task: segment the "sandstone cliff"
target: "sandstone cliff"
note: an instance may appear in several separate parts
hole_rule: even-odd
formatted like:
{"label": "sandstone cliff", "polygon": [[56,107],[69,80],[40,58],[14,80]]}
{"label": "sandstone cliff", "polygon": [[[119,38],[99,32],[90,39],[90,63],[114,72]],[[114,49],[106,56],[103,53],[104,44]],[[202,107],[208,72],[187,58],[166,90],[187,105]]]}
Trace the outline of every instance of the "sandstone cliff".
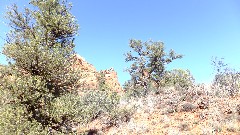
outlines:
{"label": "sandstone cliff", "polygon": [[81,89],[86,90],[92,90],[101,89],[99,88],[103,85],[107,88],[113,91],[120,92],[122,91],[122,88],[118,80],[117,72],[112,68],[105,70],[97,71],[95,67],[91,64],[87,62],[84,58],[77,54],[75,56],[76,62],[74,65],[74,67],[80,69],[81,72],[80,73],[81,78],[79,81],[81,84]]}

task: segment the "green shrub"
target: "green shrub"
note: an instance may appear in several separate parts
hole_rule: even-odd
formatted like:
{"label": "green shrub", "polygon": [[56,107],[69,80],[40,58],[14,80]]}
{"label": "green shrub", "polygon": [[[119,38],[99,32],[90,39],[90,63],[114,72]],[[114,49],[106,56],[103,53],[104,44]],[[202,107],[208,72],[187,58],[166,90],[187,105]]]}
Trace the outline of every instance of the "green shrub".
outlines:
{"label": "green shrub", "polygon": [[[176,90],[184,92],[182,94],[188,90],[190,88],[194,86],[194,79],[189,70],[176,69],[172,69],[174,70],[166,71],[161,80],[160,83],[163,89],[167,87],[174,87],[175,89]],[[138,85],[136,86],[135,87],[133,81],[130,80],[124,83],[123,89],[125,90],[125,96],[128,97],[144,97],[149,94],[158,94],[160,91],[160,89],[155,86],[154,83],[148,83],[146,87],[148,88],[146,88]]]}
{"label": "green shrub", "polygon": [[97,79],[99,84],[98,83],[99,87],[98,85],[99,89],[99,90],[106,91],[106,90],[110,90],[110,88],[106,82],[106,80],[104,72],[100,71],[99,75],[97,75]]}
{"label": "green shrub", "polygon": [[[25,106],[20,104],[12,104],[8,102],[2,101],[3,104],[0,105],[0,126],[0,134],[5,132],[9,134],[46,134],[51,132],[56,134],[69,133],[67,134],[73,133],[72,128],[76,126],[77,126],[77,124],[83,121],[83,120],[79,118],[79,117],[81,110],[81,101],[79,96],[74,94],[67,94],[65,95],[54,99],[48,109],[44,110],[41,110],[41,114],[44,114],[56,121],[60,122],[58,124],[48,125],[44,127],[41,123],[34,119],[30,119],[32,118],[32,114],[30,113],[26,113],[28,112]],[[6,93],[1,93],[1,97],[6,97]]]}
{"label": "green shrub", "polygon": [[176,88],[174,89],[182,88],[187,89],[193,86],[194,84],[194,79],[189,70],[176,69],[172,69],[174,70],[168,71],[166,72],[164,76],[164,79],[162,81],[162,86],[173,86]]}
{"label": "green shrub", "polygon": [[80,107],[80,116],[83,121],[82,123],[87,123],[95,119],[102,114],[110,112],[115,109],[119,102],[120,97],[116,94],[118,93],[113,93],[105,91],[89,91],[88,93],[84,94],[85,95],[81,98]]}
{"label": "green shrub", "polygon": [[41,124],[34,120],[30,121],[29,121],[27,116],[31,114],[25,114],[26,110],[25,107],[17,105],[13,106],[8,104],[9,105],[0,106],[0,134],[14,134],[18,135],[23,134],[37,134],[35,135],[42,134],[46,134],[49,132],[46,127],[45,129],[44,129]]}
{"label": "green shrub", "polygon": [[134,108],[127,108],[123,106],[120,106],[119,102],[121,97],[115,92],[105,91],[100,91],[102,90],[98,91],[90,91],[84,95],[81,99],[80,106],[78,110],[79,114],[78,118],[82,120],[81,124],[86,124],[96,119],[99,119],[102,123],[108,127],[111,126],[117,126],[121,123],[124,122],[128,122],[130,118],[134,111]]}

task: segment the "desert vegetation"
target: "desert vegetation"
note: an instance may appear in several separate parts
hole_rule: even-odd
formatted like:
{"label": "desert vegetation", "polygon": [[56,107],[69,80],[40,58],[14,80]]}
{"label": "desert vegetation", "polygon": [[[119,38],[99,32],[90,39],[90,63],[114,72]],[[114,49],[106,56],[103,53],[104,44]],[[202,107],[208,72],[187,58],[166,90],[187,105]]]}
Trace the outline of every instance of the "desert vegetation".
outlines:
{"label": "desert vegetation", "polygon": [[73,64],[76,60],[72,57],[77,53],[74,50],[75,45],[74,40],[78,30],[78,25],[76,20],[70,12],[72,5],[68,4],[66,0],[31,0],[30,3],[34,8],[26,8],[21,12],[17,5],[12,5],[6,15],[11,29],[7,35],[6,42],[3,49],[3,54],[7,56],[9,64],[0,67],[0,134],[15,134],[19,135],[26,134],[96,134],[240,134],[240,98],[239,91],[240,79],[239,72],[227,66],[222,59],[213,59],[212,63],[215,73],[215,77],[211,84],[197,84],[189,70],[178,69],[168,70],[166,68],[168,64],[183,57],[183,55],[175,53],[173,50],[166,52],[164,43],[150,40],[146,41],[131,39],[129,42],[130,51],[125,54],[125,61],[132,64],[127,70],[132,77],[124,84],[122,93],[111,90],[104,79],[103,74],[99,74],[98,79],[100,83],[99,90],[83,90],[79,82],[81,70],[74,68]]}

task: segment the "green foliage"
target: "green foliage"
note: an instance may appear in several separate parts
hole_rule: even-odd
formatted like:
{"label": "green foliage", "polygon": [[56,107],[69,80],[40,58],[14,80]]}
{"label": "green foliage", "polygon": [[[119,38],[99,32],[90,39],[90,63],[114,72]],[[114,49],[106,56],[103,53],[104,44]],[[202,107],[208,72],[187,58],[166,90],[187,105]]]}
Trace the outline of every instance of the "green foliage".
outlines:
{"label": "green foliage", "polygon": [[123,88],[125,91],[124,97],[127,99],[136,98],[142,98],[146,97],[150,95],[163,94],[168,91],[174,88],[174,92],[178,95],[182,97],[183,101],[186,97],[191,97],[192,93],[194,93],[192,89],[190,88],[194,88],[194,79],[190,72],[191,71],[179,69],[172,69],[174,70],[166,71],[161,80],[160,83],[162,87],[160,89],[156,87],[155,86],[153,83],[148,83],[146,87],[136,86],[134,86],[133,81],[130,80],[124,83]]}
{"label": "green foliage", "polygon": [[81,112],[80,110],[81,115],[82,123],[87,123],[93,120],[98,117],[102,114],[104,113],[108,113],[115,109],[116,109],[116,107],[119,103],[119,101],[120,97],[116,94],[118,93],[110,93],[106,91],[90,91],[83,96],[80,105],[81,103]]}
{"label": "green foliage", "polygon": [[104,124],[108,126],[116,126],[120,124],[122,122],[127,122],[130,118],[134,111],[134,109],[132,108],[126,108],[122,106],[121,107],[119,103],[120,101],[120,97],[116,92],[104,91],[100,91],[91,91],[85,94],[81,99],[80,106],[78,110],[78,112],[82,115],[79,115],[79,118],[83,121],[80,123],[85,124],[97,118],[102,121],[102,124]]}
{"label": "green foliage", "polygon": [[[131,51],[126,54],[126,62],[133,62],[130,68],[127,70],[130,74],[132,78],[131,80],[135,86],[138,85],[145,87],[147,87],[148,84],[153,82],[156,86],[156,87],[160,87],[161,85],[161,81],[166,71],[166,65],[170,63],[174,60],[180,58],[182,58],[182,55],[177,54],[172,50],[168,53],[165,52],[164,43],[162,42],[155,42],[151,41],[143,42],[140,40],[136,40],[132,39],[131,41],[130,39],[130,47],[133,49],[134,53],[131,52]],[[136,56],[133,55],[136,54]]]}
{"label": "green foliage", "polygon": [[110,90],[110,89],[107,83],[106,84],[106,80],[104,72],[100,71],[99,75],[97,75],[97,79],[99,84],[98,83],[99,87],[98,85],[99,89],[100,90],[104,90],[102,91]]}
{"label": "green foliage", "polygon": [[[1,110],[3,116],[9,112],[9,117],[1,118],[0,122],[2,122],[9,118],[9,124],[3,124],[1,132],[8,130],[13,134],[32,134],[32,128],[36,128],[36,132],[42,130],[48,132],[60,132],[64,133],[68,132],[66,127],[69,127],[77,115],[75,111],[77,107],[74,100],[68,100],[71,99],[69,94],[73,93],[79,79],[78,73],[73,69],[72,65],[74,62],[74,36],[77,34],[78,26],[74,17],[70,14],[71,6],[66,0],[31,0],[30,3],[34,6],[33,10],[26,7],[23,12],[19,12],[18,6],[14,5],[10,7],[6,17],[9,21],[11,29],[7,36],[6,42],[3,49],[3,53],[8,57],[9,65],[4,69],[2,69],[0,74],[2,79],[0,80],[1,88],[9,99],[0,106],[5,108]],[[13,120],[15,116],[21,120],[17,121],[17,119]],[[14,126],[13,130],[9,129],[9,127]],[[21,125],[21,129],[17,127]]]}
{"label": "green foliage", "polygon": [[36,120],[30,121],[29,121],[25,113],[26,112],[25,107],[17,105],[5,105],[0,107],[0,134],[14,134],[18,135],[23,134],[47,134],[47,130],[42,128],[41,124],[35,121]]}
{"label": "green foliage", "polygon": [[[31,114],[26,114],[26,107],[14,104],[10,104],[2,100],[1,104],[0,113],[1,111],[0,118],[0,133],[17,134],[49,134],[50,132],[54,134],[75,134],[71,129],[79,124],[86,124],[98,118],[102,121],[102,123],[108,126],[117,126],[123,122],[127,122],[130,118],[134,111],[134,108],[127,108],[119,106],[120,97],[117,93],[113,92],[105,91],[89,91],[81,96],[73,94],[67,94],[53,100],[50,107],[49,111],[47,112],[49,116],[60,122],[62,126],[57,130],[52,130],[52,126],[46,126],[45,128],[37,121],[33,119],[30,121],[28,120]],[[8,95],[2,91],[1,91],[1,98]]]}
{"label": "green foliage", "polygon": [[176,88],[178,87],[186,89],[190,88],[194,83],[194,79],[189,70],[176,69],[172,69],[174,70],[168,71],[166,72],[164,76],[164,79],[162,81],[162,86],[174,86]]}
{"label": "green foliage", "polygon": [[[81,102],[81,98],[79,95],[73,94],[64,94],[66,95],[59,97],[61,98],[55,98],[52,102],[51,108],[49,112],[49,115],[57,121],[58,121],[61,123],[60,130],[61,131],[64,133],[73,133],[72,128],[76,127],[78,123],[82,122],[83,121],[80,116],[82,115],[81,112],[82,106]],[[58,126],[60,125],[55,125]]]}
{"label": "green foliage", "polygon": [[[0,134],[6,133],[9,134],[47,134],[51,133],[56,134],[64,134],[69,133],[67,134],[73,133],[72,129],[77,123],[75,122],[80,122],[83,120],[78,116],[80,116],[81,108],[81,100],[79,96],[74,94],[67,94],[59,98],[55,98],[52,103],[49,110],[41,110],[43,115],[43,113],[47,113],[49,117],[51,117],[60,122],[59,124],[50,125],[50,124],[45,127],[42,126],[37,120],[33,119],[31,119],[32,115],[31,113],[29,114],[25,112],[29,112],[28,111],[24,105],[18,104],[12,104],[8,102],[10,101],[4,101],[3,97],[7,97],[8,96],[6,92],[5,91],[1,91],[0,96],[1,94],[0,116]],[[51,128],[55,127],[53,126],[58,127],[58,130],[54,130]]]}

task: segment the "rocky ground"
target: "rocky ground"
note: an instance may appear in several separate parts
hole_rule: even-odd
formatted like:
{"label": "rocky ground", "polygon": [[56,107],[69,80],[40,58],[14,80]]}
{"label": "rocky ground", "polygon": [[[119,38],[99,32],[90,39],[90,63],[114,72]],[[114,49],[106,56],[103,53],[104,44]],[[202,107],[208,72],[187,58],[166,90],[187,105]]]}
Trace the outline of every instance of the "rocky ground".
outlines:
{"label": "rocky ground", "polygon": [[111,128],[105,133],[111,135],[114,134],[150,134],[148,135],[156,134],[154,135],[161,134],[177,135],[181,134],[183,135],[190,134],[200,134],[204,135],[215,134],[222,134],[227,135],[225,134],[234,135],[232,134],[240,135],[240,115],[236,111],[237,104],[239,104],[240,97],[234,97],[236,98],[214,99],[209,105],[209,109],[203,109],[197,108],[193,110],[185,112],[185,111],[169,113],[163,113],[164,109],[160,108],[158,109],[154,109],[151,113],[150,109],[143,110],[142,112],[137,112],[129,122],[116,128],[116,127]]}
{"label": "rocky ground", "polygon": [[184,94],[181,94],[173,89],[168,91],[166,91],[157,95],[149,95],[145,98],[143,98],[127,101],[129,102],[124,101],[120,104],[131,106],[130,105],[138,106],[135,112],[130,118],[127,122],[124,122],[117,125],[109,127],[105,125],[98,119],[83,127],[79,127],[79,131],[88,130],[90,134],[122,135],[136,134],[137,135],[156,135],[160,134],[171,135],[196,135],[194,134],[203,135],[219,134],[228,135],[240,135],[240,98],[239,94],[233,97],[224,95],[225,96],[214,96],[205,91],[203,92],[198,89]]}

